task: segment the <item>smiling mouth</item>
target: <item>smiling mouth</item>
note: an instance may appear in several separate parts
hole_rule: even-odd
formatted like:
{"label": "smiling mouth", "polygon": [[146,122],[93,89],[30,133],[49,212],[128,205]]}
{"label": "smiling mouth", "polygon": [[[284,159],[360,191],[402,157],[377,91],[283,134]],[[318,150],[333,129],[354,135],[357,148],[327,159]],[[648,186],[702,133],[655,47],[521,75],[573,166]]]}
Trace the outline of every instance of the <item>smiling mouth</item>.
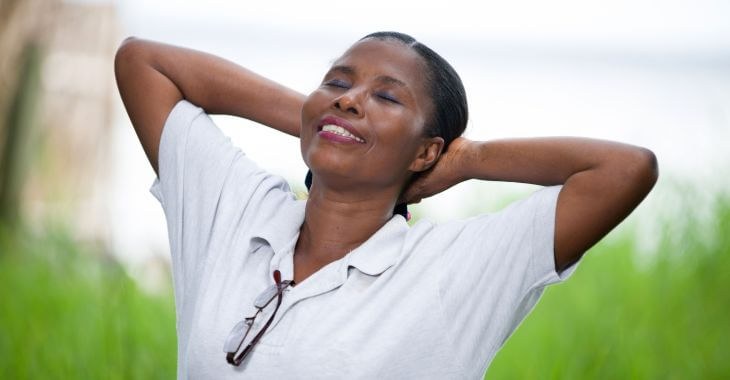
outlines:
{"label": "smiling mouth", "polygon": [[317,129],[318,133],[324,137],[331,137],[331,140],[343,142],[350,142],[364,144],[365,140],[360,134],[358,130],[346,120],[331,115],[329,116],[325,116],[319,123]]}
{"label": "smiling mouth", "polygon": [[354,135],[344,128],[340,126],[333,124],[326,124],[319,127],[318,130],[320,132],[328,132],[336,135],[341,136],[352,139],[360,143],[366,142],[361,138]]}

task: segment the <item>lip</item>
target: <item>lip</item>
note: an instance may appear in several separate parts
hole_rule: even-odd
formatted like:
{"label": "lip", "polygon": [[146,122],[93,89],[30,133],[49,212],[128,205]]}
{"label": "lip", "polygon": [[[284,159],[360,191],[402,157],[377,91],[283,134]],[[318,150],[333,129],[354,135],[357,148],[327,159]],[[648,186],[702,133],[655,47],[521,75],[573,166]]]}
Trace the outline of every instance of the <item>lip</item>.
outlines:
{"label": "lip", "polygon": [[[326,116],[319,122],[317,127],[317,131],[321,133],[321,128],[325,125],[331,124],[339,126],[343,128],[355,136],[363,140],[362,144],[366,142],[366,140],[350,123],[343,119],[332,116]],[[360,142],[348,138],[344,138],[346,139],[354,141],[358,143]]]}

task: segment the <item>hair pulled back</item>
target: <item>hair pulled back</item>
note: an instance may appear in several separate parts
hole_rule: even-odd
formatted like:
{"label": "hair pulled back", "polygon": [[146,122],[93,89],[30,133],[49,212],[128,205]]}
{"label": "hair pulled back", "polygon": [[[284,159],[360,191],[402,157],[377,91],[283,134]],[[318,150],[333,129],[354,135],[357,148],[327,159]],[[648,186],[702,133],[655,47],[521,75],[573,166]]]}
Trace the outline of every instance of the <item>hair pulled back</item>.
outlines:
{"label": "hair pulled back", "polygon": [[370,38],[398,41],[416,51],[426,64],[427,70],[425,74],[427,84],[433,104],[433,112],[424,129],[424,135],[429,138],[438,136],[444,138],[444,145],[443,152],[445,152],[452,141],[464,133],[468,119],[468,109],[465,90],[462,82],[458,74],[448,62],[433,50],[406,34],[392,31],[382,31],[369,34],[359,40]]}

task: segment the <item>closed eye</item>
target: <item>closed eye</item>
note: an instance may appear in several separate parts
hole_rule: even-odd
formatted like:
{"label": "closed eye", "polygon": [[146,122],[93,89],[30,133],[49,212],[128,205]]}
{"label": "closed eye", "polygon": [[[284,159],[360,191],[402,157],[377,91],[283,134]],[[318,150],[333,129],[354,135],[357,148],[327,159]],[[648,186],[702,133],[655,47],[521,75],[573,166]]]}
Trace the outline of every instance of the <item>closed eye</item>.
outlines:
{"label": "closed eye", "polygon": [[325,83],[325,85],[334,87],[343,88],[348,88],[349,84],[341,80],[340,80],[334,79],[336,80],[331,80]]}
{"label": "closed eye", "polygon": [[376,94],[379,98],[398,104],[400,104],[400,102],[393,96],[387,93],[378,93]]}

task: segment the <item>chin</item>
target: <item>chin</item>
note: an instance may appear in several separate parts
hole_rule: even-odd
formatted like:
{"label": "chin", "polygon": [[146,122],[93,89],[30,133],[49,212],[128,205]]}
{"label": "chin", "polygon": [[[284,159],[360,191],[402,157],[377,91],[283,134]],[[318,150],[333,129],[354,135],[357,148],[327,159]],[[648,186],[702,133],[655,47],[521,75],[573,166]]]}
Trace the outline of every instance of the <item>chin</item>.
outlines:
{"label": "chin", "polygon": [[314,175],[318,175],[323,177],[334,178],[348,178],[352,179],[352,171],[341,165],[327,160],[319,160],[316,159],[309,161],[308,166]]}
{"label": "chin", "polygon": [[336,149],[328,149],[327,147],[311,146],[309,150],[302,152],[302,156],[305,163],[312,171],[313,173],[318,172],[322,173],[329,172],[333,173],[352,174],[358,163],[353,161],[353,157],[343,152]]}

